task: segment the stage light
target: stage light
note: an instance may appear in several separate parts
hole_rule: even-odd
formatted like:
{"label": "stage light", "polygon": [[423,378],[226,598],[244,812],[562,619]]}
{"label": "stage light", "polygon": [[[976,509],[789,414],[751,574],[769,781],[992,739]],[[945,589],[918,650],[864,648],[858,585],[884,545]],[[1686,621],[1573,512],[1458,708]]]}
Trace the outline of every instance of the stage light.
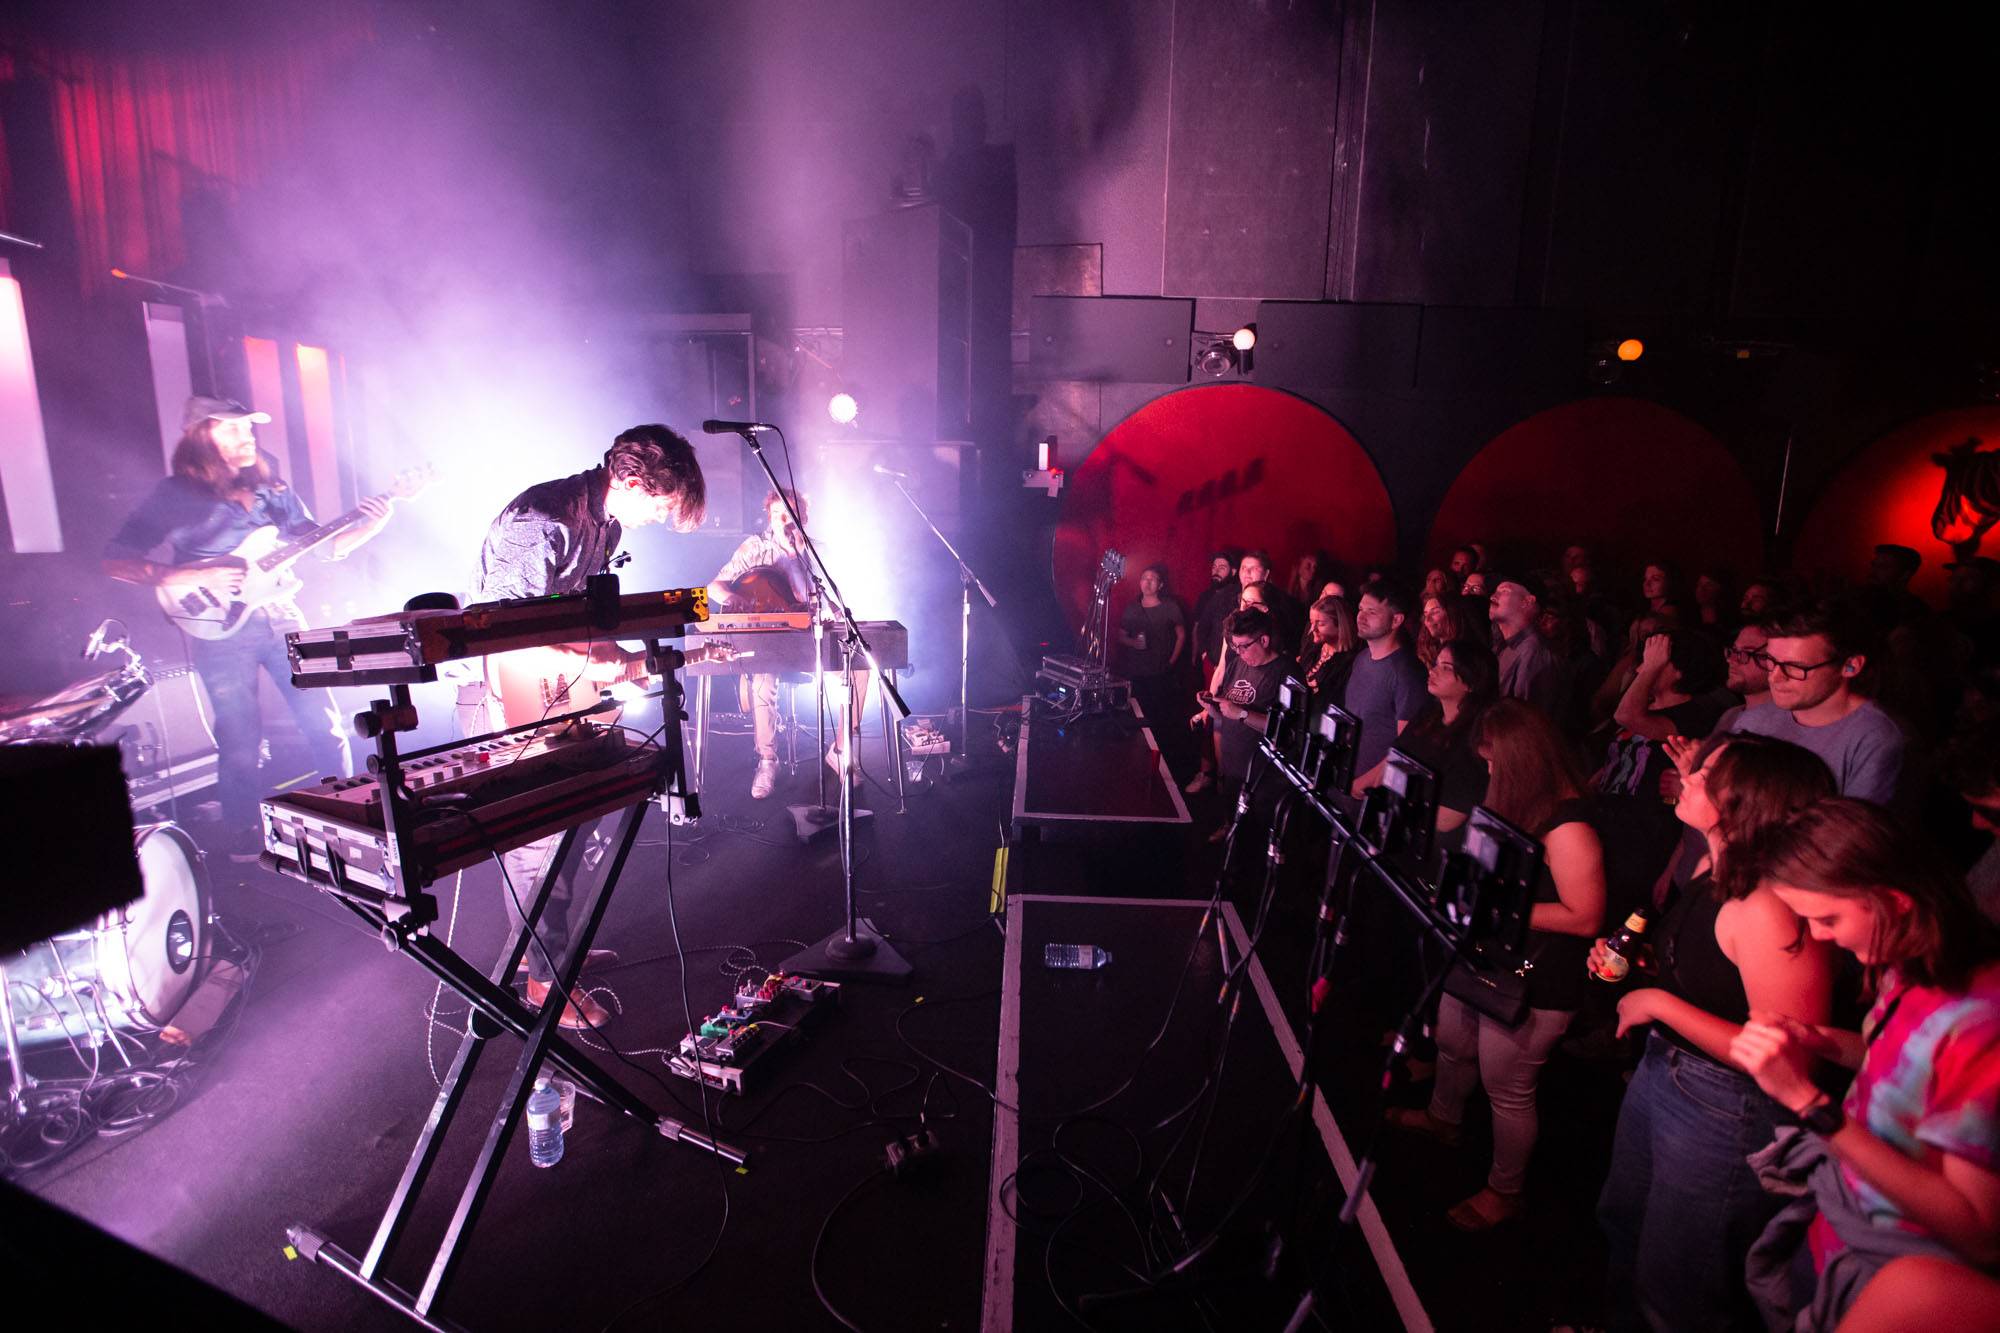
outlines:
{"label": "stage light", "polygon": [[858,402],[852,395],[843,391],[834,394],[829,401],[828,406],[829,415],[834,422],[841,425],[851,424],[858,417]]}
{"label": "stage light", "polygon": [[1221,378],[1237,366],[1237,353],[1229,343],[1217,341],[1205,347],[1197,363],[1202,372],[1214,378]]}
{"label": "stage light", "polygon": [[1231,342],[1236,351],[1240,353],[1246,353],[1254,349],[1257,339],[1256,329],[1254,323],[1238,328],[1232,336]]}
{"label": "stage light", "polygon": [[1639,338],[1628,338],[1617,343],[1616,354],[1618,360],[1629,363],[1638,361],[1644,353],[1644,344]]}

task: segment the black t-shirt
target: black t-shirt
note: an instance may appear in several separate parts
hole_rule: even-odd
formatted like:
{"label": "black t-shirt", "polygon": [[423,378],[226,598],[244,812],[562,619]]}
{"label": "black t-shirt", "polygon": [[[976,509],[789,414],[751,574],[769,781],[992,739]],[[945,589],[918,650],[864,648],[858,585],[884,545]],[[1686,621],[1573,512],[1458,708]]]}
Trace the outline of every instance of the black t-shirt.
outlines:
{"label": "black t-shirt", "polygon": [[1211,662],[1220,661],[1223,649],[1222,633],[1224,620],[1236,608],[1240,598],[1240,584],[1232,577],[1218,584],[1211,584],[1197,599],[1194,615],[1194,651]]}
{"label": "black t-shirt", "polygon": [[1392,745],[1431,770],[1437,776],[1440,808],[1466,813],[1483,800],[1488,780],[1487,766],[1477,755],[1472,738],[1473,727],[1461,719],[1461,725],[1448,729],[1444,726],[1440,707],[1433,701]]}
{"label": "black t-shirt", "polygon": [[[1289,662],[1281,655],[1260,666],[1247,665],[1232,652],[1227,658],[1217,694],[1217,698],[1253,713],[1265,713],[1275,704],[1280,683],[1291,674]],[[1220,752],[1220,772],[1225,779],[1242,780],[1258,753],[1258,743],[1262,736],[1262,727],[1242,719],[1217,716],[1217,730]]]}
{"label": "black t-shirt", "polygon": [[[1528,955],[1534,966],[1528,975],[1527,997],[1532,1008],[1574,1011],[1583,1005],[1586,993],[1586,965],[1593,938],[1531,929],[1528,933]],[[1590,823],[1588,801],[1572,800],[1560,805],[1551,820],[1534,835],[1545,841],[1554,829],[1570,823]],[[1545,859],[1539,874],[1534,901],[1538,903],[1558,902],[1561,898]]]}
{"label": "black t-shirt", "polygon": [[1178,603],[1169,598],[1163,598],[1157,606],[1148,607],[1138,600],[1131,602],[1121,615],[1121,628],[1126,634],[1146,636],[1144,648],[1124,647],[1123,661],[1128,674],[1134,678],[1162,676],[1171,670],[1170,659],[1175,645],[1176,631],[1185,628],[1185,619]]}
{"label": "black t-shirt", "polygon": [[[1739,1025],[1749,1020],[1749,1004],[1740,972],[1724,953],[1716,939],[1716,925],[1724,899],[1716,892],[1711,874],[1704,872],[1679,889],[1658,925],[1654,947],[1661,987],[1700,1009]],[[1662,1036],[1688,1050],[1713,1061],[1713,1057],[1665,1023],[1658,1026]]]}

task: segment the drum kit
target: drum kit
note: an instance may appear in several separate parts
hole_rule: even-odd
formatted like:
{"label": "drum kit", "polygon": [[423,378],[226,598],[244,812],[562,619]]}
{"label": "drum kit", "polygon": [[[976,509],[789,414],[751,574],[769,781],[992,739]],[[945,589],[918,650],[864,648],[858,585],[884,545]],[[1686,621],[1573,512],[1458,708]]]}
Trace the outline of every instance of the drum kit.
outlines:
{"label": "drum kit", "polygon": [[[23,1052],[64,1043],[95,1068],[98,1050],[107,1045],[128,1068],[141,1053],[137,1039],[166,1027],[203,978],[210,957],[211,905],[201,855],[193,840],[171,821],[136,826],[132,839],[144,892],[140,897],[77,928],[0,957],[0,1027],[17,1100],[32,1084],[23,1071]],[[96,745],[110,725],[153,686],[147,667],[120,634],[108,634],[109,620],[91,638],[86,657],[123,654],[121,665],[22,706],[0,709],[0,745]]]}

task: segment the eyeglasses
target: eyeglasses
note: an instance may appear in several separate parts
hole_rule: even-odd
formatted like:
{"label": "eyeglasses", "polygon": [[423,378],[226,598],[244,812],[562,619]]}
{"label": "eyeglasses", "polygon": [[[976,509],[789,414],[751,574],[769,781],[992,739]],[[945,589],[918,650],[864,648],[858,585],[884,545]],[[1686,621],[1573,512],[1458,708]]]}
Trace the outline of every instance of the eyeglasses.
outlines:
{"label": "eyeglasses", "polygon": [[1774,670],[1781,672],[1787,680],[1803,682],[1811,672],[1840,663],[1841,659],[1831,659],[1815,664],[1803,664],[1780,661],[1761,651],[1750,658],[1760,669],[1768,673]]}
{"label": "eyeglasses", "polygon": [[1724,649],[1724,656],[1728,662],[1739,665],[1755,663],[1761,670],[1769,671],[1770,658],[1762,649],[1741,649],[1732,646]]}

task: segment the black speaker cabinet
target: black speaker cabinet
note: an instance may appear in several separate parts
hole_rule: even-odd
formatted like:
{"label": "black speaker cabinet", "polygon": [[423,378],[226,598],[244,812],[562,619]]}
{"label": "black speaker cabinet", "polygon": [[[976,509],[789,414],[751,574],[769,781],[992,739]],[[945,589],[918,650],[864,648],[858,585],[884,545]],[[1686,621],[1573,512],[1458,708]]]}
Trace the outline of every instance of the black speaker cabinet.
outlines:
{"label": "black speaker cabinet", "polygon": [[1415,385],[1423,309],[1417,305],[1262,301],[1257,308],[1256,379],[1266,385],[1370,389],[1390,393],[1410,391]]}
{"label": "black speaker cabinet", "polygon": [[1030,373],[1034,379],[1159,384],[1184,384],[1189,378],[1194,301],[1182,298],[1039,296],[1032,297],[1030,313]]}
{"label": "black speaker cabinet", "polygon": [[107,745],[71,746],[31,744],[0,746],[0,844],[8,848],[7,892],[0,892],[0,956],[84,923],[142,895],[142,882],[134,850],[133,825],[119,751]]}
{"label": "black speaker cabinet", "polygon": [[843,297],[844,327],[842,387],[856,399],[860,411],[853,428],[863,437],[915,444],[967,439],[971,427],[971,229],[937,205],[926,205],[849,221],[843,226]]}
{"label": "black speaker cabinet", "polygon": [[217,749],[207,710],[207,698],[196,676],[189,666],[147,663],[152,687],[120,715],[102,739],[119,748],[129,784],[133,811],[145,811],[206,788],[217,782]]}

